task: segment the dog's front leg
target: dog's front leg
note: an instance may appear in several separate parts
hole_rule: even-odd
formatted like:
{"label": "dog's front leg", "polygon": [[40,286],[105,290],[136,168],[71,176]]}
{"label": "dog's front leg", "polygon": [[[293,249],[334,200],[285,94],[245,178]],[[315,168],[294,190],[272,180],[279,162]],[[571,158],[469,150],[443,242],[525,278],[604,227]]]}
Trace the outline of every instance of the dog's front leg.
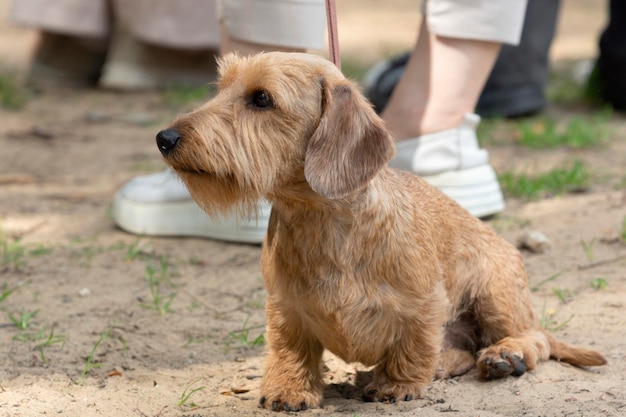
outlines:
{"label": "dog's front leg", "polygon": [[365,388],[364,401],[376,401],[393,403],[397,401],[409,401],[421,397],[424,389],[429,385],[434,377],[442,344],[444,309],[444,300],[436,294],[432,294],[432,299],[416,300],[414,306],[414,312],[423,312],[416,318],[410,319],[406,317],[403,323],[399,323],[396,331],[397,339],[385,351],[384,355],[374,369],[374,380]]}
{"label": "dog's front leg", "polygon": [[323,384],[320,367],[323,348],[320,342],[304,328],[303,323],[291,309],[283,311],[268,299],[266,310],[268,324],[266,337],[268,352],[266,359],[265,372],[262,382],[260,403],[262,407],[274,410],[296,411],[319,407],[322,400]]}
{"label": "dog's front leg", "polygon": [[[430,384],[434,375],[438,358],[439,338],[435,336],[434,340],[422,339],[426,343],[421,343],[418,348],[414,343],[405,343],[401,341],[389,351],[386,356],[374,369],[374,380],[366,387],[363,399],[367,401],[377,401],[391,403],[398,401],[409,401],[414,399],[421,398],[423,390]],[[420,338],[420,335],[413,335]]]}

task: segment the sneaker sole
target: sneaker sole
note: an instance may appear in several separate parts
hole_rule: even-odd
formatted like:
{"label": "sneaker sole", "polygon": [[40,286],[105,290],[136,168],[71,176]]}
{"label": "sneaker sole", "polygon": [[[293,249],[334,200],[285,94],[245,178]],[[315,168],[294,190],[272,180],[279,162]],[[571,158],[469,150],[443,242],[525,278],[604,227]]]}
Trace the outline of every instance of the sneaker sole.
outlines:
{"label": "sneaker sole", "polygon": [[493,169],[490,165],[483,165],[478,167],[457,171],[450,171],[431,176],[423,176],[422,178],[429,183],[437,188],[450,197],[476,217],[480,218],[490,216],[504,211],[504,199],[495,173]]}
{"label": "sneaker sole", "polygon": [[258,216],[250,220],[237,218],[233,215],[224,217],[217,221],[211,220],[208,215],[191,200],[163,203],[143,203],[130,200],[118,193],[115,197],[114,206],[114,216],[116,224],[122,229],[131,233],[141,235],[200,237],[233,242],[259,244],[263,242],[268,225],[271,208],[265,205],[259,209]]}

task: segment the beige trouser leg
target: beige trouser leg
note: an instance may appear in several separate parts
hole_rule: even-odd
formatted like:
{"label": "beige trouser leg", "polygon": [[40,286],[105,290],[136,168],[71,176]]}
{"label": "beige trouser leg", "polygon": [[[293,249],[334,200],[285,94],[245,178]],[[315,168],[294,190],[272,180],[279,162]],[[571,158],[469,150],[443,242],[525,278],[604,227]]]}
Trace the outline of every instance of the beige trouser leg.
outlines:
{"label": "beige trouser leg", "polygon": [[115,20],[124,26],[136,39],[158,46],[179,49],[197,50],[206,49],[218,50],[219,42],[219,27],[217,15],[217,0],[112,0]]}
{"label": "beige trouser leg", "polygon": [[300,51],[323,48],[325,43],[325,6],[323,0],[222,0],[219,5],[219,12],[222,38],[220,50],[222,54],[234,51],[244,54],[249,54],[264,51]]}
{"label": "beige trouser leg", "polygon": [[16,23],[39,28],[40,30],[75,36],[101,38],[108,36],[110,27],[106,0],[14,0],[12,3],[11,18]]}
{"label": "beige trouser leg", "polygon": [[219,28],[217,16],[217,0],[112,0],[112,17],[106,0],[14,0],[12,4],[12,20],[16,23],[34,27],[44,31],[80,37],[90,37],[103,38],[109,36],[111,29],[111,18],[117,24],[121,24],[137,39],[159,46],[184,49],[217,49],[219,42]]}

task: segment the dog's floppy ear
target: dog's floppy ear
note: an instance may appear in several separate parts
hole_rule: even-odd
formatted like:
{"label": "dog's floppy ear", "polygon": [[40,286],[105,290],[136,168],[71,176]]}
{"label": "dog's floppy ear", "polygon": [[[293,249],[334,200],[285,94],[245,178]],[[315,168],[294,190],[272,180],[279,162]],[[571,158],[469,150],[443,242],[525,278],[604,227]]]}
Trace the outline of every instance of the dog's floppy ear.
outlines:
{"label": "dog's floppy ear", "polygon": [[305,176],[308,183],[315,192],[327,198],[336,199],[344,197],[361,188],[374,177],[381,168],[385,166],[394,153],[393,142],[381,119],[377,116],[371,106],[349,81],[345,80],[340,84],[329,87],[322,79],[322,113],[319,124],[308,144],[305,157]]}

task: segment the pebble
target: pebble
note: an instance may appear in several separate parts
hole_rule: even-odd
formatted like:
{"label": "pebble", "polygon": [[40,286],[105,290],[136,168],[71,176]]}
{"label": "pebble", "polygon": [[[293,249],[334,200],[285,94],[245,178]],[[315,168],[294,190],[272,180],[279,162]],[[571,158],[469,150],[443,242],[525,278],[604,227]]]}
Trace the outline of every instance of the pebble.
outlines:
{"label": "pebble", "polygon": [[85,116],[85,120],[91,123],[105,123],[110,121],[111,117],[107,114],[103,112],[96,110],[88,112]]}
{"label": "pebble", "polygon": [[518,240],[518,248],[527,250],[533,253],[544,253],[550,248],[551,244],[550,240],[542,233],[538,231],[534,230],[530,230],[525,232]]}

